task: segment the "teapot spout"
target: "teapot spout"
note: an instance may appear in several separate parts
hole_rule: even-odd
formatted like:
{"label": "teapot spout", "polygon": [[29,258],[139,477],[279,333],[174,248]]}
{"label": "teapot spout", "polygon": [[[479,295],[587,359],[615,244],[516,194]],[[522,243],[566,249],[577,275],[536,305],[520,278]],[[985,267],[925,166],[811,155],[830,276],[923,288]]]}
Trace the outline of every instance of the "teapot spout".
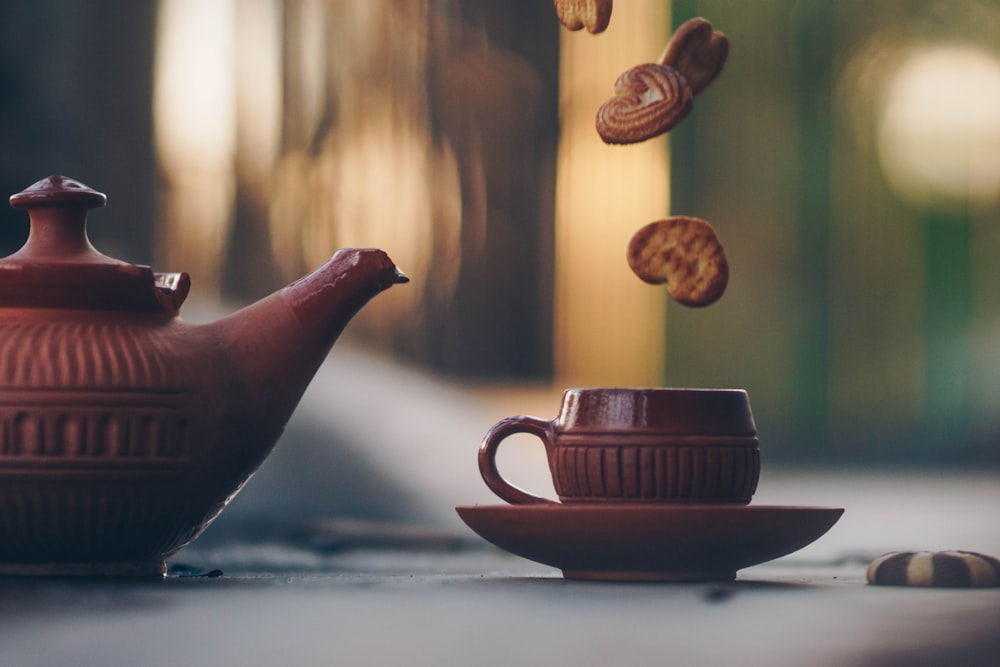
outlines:
{"label": "teapot spout", "polygon": [[244,402],[240,410],[250,420],[261,419],[282,428],[329,351],[353,316],[375,296],[395,284],[410,281],[381,249],[341,249],[324,265],[311,274],[221,320],[207,325],[220,345],[220,351],[229,358],[239,385],[237,392]]}
{"label": "teapot spout", "polygon": [[332,344],[356,313],[375,296],[395,284],[408,283],[409,279],[382,250],[348,248],[337,251],[327,263],[313,273],[295,282],[278,292],[287,302],[307,330],[311,330]]}

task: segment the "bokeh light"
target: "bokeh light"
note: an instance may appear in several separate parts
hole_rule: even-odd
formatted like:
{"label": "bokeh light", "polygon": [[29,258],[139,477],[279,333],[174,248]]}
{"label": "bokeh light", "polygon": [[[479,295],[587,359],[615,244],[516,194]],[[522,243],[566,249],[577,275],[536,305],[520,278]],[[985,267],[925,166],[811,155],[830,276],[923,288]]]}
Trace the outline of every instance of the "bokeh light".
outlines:
{"label": "bokeh light", "polygon": [[878,153],[887,179],[900,196],[913,203],[960,202],[987,205],[1000,200],[1000,60],[987,52],[966,47],[947,46],[917,50],[902,62],[889,82],[879,120]]}

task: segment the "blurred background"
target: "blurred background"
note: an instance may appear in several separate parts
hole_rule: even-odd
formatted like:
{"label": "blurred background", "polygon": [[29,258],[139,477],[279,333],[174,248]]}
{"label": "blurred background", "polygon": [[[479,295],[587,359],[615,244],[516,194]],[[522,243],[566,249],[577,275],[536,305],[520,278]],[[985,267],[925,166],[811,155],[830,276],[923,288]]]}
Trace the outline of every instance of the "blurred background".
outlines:
{"label": "blurred background", "polygon": [[[9,0],[0,5],[0,190],[11,195],[50,173],[65,173],[109,195],[109,206],[91,214],[91,238],[105,254],[193,276],[193,301],[212,309],[255,299],[317,267],[340,246],[382,246],[414,281],[371,303],[347,331],[353,345],[418,374],[506,395],[516,411],[531,411],[527,397],[582,385],[741,387],[749,392],[768,461],[991,465],[1000,463],[1000,5],[992,0],[755,0],[618,0],[607,32],[597,35],[561,29],[550,0]],[[668,136],[627,148],[604,146],[593,129],[593,115],[621,70],[657,59],[676,24],[703,15],[732,39],[725,72],[696,100],[693,113]],[[725,244],[732,271],[727,294],[709,309],[685,309],[630,274],[623,249],[636,228],[673,213],[709,219]],[[0,214],[0,242],[4,255],[18,248],[28,231],[24,214],[4,207]]]}

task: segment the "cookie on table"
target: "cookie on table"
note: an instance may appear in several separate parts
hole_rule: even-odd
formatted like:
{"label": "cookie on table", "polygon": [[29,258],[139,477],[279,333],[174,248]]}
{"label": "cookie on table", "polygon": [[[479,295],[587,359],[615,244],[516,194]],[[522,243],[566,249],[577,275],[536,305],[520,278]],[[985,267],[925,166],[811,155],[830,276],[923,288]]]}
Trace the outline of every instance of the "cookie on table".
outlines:
{"label": "cookie on table", "polygon": [[946,587],[992,587],[1000,585],[1000,560],[992,556],[969,551],[917,551],[891,552],[878,557],[869,564],[867,578],[869,584],[893,586]]}

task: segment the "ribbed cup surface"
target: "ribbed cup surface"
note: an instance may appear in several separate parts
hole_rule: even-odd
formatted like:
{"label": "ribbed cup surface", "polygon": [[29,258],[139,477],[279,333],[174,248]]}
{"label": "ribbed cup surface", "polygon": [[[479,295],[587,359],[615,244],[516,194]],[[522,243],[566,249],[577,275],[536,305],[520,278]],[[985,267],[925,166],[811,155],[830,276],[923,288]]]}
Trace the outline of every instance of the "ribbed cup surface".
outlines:
{"label": "ribbed cup surface", "polygon": [[759,475],[759,448],[745,444],[729,445],[710,445],[700,444],[684,446],[618,445],[596,446],[592,444],[579,446],[565,445],[553,449],[553,484],[562,502],[610,501],[657,501],[747,503],[755,491]]}

